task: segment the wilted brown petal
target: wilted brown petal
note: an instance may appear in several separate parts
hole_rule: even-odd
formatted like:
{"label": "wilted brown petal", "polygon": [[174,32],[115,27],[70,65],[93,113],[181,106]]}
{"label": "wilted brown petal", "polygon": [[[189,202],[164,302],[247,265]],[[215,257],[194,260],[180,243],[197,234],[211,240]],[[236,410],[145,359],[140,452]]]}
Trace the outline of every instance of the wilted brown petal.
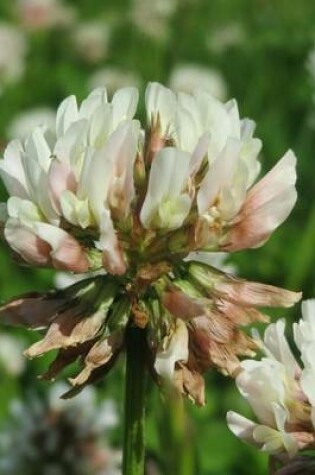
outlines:
{"label": "wilted brown petal", "polygon": [[240,306],[234,303],[221,299],[216,299],[215,303],[218,310],[222,313],[236,325],[247,325],[254,322],[262,322],[266,323],[269,322],[269,317],[253,307],[244,306]]}
{"label": "wilted brown petal", "polygon": [[175,375],[174,380],[175,385],[179,391],[187,396],[196,404],[200,406],[205,405],[205,385],[204,380],[200,373],[194,369],[190,369],[188,364],[179,363],[175,371]]}
{"label": "wilted brown petal", "polygon": [[88,379],[81,385],[76,385],[71,389],[61,396],[64,399],[68,399],[73,397],[80,393],[87,385],[92,384],[97,382],[105,376],[111,369],[115,363],[120,353],[120,347],[113,355],[108,362],[92,371]]}
{"label": "wilted brown petal", "polygon": [[28,293],[10,301],[0,308],[0,320],[5,323],[13,325],[24,325],[30,328],[35,329],[46,328],[51,322],[58,312],[66,303],[66,299],[57,296],[53,299],[52,294],[43,294],[32,292],[34,293]]}
{"label": "wilted brown petal", "polygon": [[233,375],[239,366],[238,356],[245,355],[253,356],[253,351],[256,347],[252,339],[237,328],[235,324],[220,313],[212,312],[207,316],[199,317],[192,320],[189,330],[190,334],[190,347],[191,351],[194,355],[196,367],[201,372],[203,372],[213,365],[225,374]]}
{"label": "wilted brown petal", "polygon": [[74,346],[94,338],[100,329],[105,317],[104,311],[100,310],[90,316],[84,317],[80,314],[76,314],[73,310],[68,310],[57,317],[50,326],[45,336],[41,341],[37,342],[25,351],[25,356],[32,357],[38,356],[53,349],[64,348]]}
{"label": "wilted brown petal", "polygon": [[189,320],[195,317],[203,315],[206,311],[205,307],[200,300],[191,298],[183,292],[179,290],[171,289],[173,290],[168,291],[163,294],[162,302],[166,309],[173,315],[178,318],[185,320]]}
{"label": "wilted brown petal", "polygon": [[55,359],[53,360],[48,369],[40,378],[47,380],[54,380],[57,375],[65,368],[69,365],[75,362],[79,358],[81,359],[85,357],[95,342],[95,339],[76,346],[65,349],[60,349]]}
{"label": "wilted brown petal", "polygon": [[114,354],[122,344],[123,338],[121,332],[117,332],[102,340],[95,343],[88,353],[84,361],[85,366],[83,370],[74,378],[70,379],[71,384],[75,386],[84,384],[88,379],[93,371],[97,368],[106,364],[112,358]]}
{"label": "wilted brown petal", "polygon": [[217,283],[215,286],[215,291],[220,297],[225,299],[238,305],[248,306],[269,307],[290,307],[300,300],[302,296],[302,292],[294,292],[269,285],[253,282],[249,282],[239,279],[227,275],[225,280]]}

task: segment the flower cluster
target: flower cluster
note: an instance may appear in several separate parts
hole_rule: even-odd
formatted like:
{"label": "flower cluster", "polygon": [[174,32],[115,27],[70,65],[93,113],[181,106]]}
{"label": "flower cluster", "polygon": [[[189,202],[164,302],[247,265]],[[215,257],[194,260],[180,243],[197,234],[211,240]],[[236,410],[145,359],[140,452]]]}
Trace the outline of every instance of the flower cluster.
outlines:
{"label": "flower cluster", "polygon": [[66,289],[39,296],[25,295],[1,308],[1,316],[6,322],[26,324],[33,328],[47,328],[46,337],[27,351],[28,356],[36,356],[52,349],[59,349],[60,353],[49,374],[54,375],[77,357],[83,362],[83,370],[72,382],[79,387],[107,371],[123,346],[125,326],[132,324],[146,329],[151,373],[171,380],[194,400],[202,404],[204,399],[201,373],[213,365],[231,375],[238,365],[238,355],[251,355],[256,345],[239,327],[266,318],[256,307],[293,305],[301,295],[266,285],[245,282],[203,263],[184,260],[192,252],[236,251],[262,245],[274,230],[288,215],[296,200],[295,179],[295,156],[290,150],[267,175],[254,185],[260,167],[257,157],[261,147],[260,140],[253,137],[254,123],[247,119],[240,120],[236,100],[223,104],[208,93],[200,91],[193,94],[175,93],[159,84],[151,82],[146,89],[145,102],[147,121],[143,129],[135,116],[139,92],[134,88],[124,88],[117,91],[109,102],[105,89],[96,89],[78,106],[74,96],[67,98],[58,108],[54,138],[42,127],[35,128],[24,144],[16,140],[10,142],[0,163],[0,172],[10,196],[2,211],[4,237],[19,259],[31,265],[48,266],[76,273],[102,270],[107,273],[81,281]]}
{"label": "flower cluster", "polygon": [[6,426],[1,428],[0,435],[0,467],[2,475],[15,475],[21,473],[32,475],[36,473],[49,474],[55,474],[74,473],[80,475],[120,475],[121,451],[110,448],[107,444],[104,433],[108,434],[118,423],[118,417],[115,405],[112,400],[106,400],[101,404],[97,403],[95,391],[91,387],[77,398],[71,401],[60,401],[60,396],[65,390],[63,383],[52,386],[46,398],[42,400],[36,395],[24,402],[20,400],[13,400],[10,409],[10,417]]}
{"label": "flower cluster", "polygon": [[[264,341],[258,341],[265,356],[259,361],[253,360],[246,360],[241,363],[241,370],[236,379],[237,386],[241,394],[249,403],[257,417],[259,422],[255,423],[234,412],[229,412],[227,418],[229,427],[237,436],[274,456],[282,462],[286,462],[300,451],[315,448],[315,394],[314,390],[315,364],[315,299],[302,302],[302,313],[303,317],[299,322],[294,324],[294,340],[301,354],[303,368],[295,358],[284,335],[285,325],[284,320],[279,320],[275,323],[268,326],[265,332]],[[313,461],[303,457],[294,459],[287,470],[283,469],[280,473],[301,473],[292,471],[295,465],[307,467],[307,463],[313,464]]]}

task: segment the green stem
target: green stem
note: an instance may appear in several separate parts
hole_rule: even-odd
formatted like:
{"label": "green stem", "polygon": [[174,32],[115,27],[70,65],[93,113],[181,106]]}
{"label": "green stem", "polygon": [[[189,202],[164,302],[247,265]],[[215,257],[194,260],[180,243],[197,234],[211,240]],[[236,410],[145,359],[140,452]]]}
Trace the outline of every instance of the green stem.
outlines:
{"label": "green stem", "polygon": [[145,331],[141,329],[132,327],[128,329],[126,336],[126,375],[125,398],[125,423],[124,442],[123,465],[123,475],[144,475],[144,457],[145,453],[144,444],[145,412],[146,371],[146,352]]}

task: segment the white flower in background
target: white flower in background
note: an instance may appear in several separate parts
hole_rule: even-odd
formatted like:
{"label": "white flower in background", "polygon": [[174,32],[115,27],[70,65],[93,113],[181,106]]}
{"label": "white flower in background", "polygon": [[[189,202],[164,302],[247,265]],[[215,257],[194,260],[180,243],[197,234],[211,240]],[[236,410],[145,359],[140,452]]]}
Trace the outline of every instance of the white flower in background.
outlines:
{"label": "white flower in background", "polygon": [[237,386],[241,394],[249,403],[258,420],[257,424],[232,411],[228,412],[227,419],[229,427],[235,435],[276,457],[283,462],[296,455],[299,450],[314,449],[315,445],[315,383],[315,334],[314,329],[315,323],[315,299],[303,302],[303,318],[294,327],[295,342],[301,352],[301,358],[304,364],[304,368],[300,368],[288,344],[284,334],[285,324],[282,320],[270,325],[265,332],[264,341],[257,341],[266,356],[259,361],[251,360],[246,360],[241,363],[240,371],[236,379]]}
{"label": "white flower in background", "polygon": [[8,374],[14,376],[18,376],[24,371],[25,365],[25,360],[22,354],[25,347],[22,342],[15,337],[8,334],[0,333],[0,364],[1,368],[5,370]]}
{"label": "white flower in background", "polygon": [[306,63],[306,67],[308,71],[313,82],[314,84],[315,82],[315,44],[311,50],[310,50]]}
{"label": "white flower in background", "polygon": [[72,36],[75,48],[79,56],[88,62],[93,63],[97,63],[106,58],[108,54],[110,37],[111,29],[107,23],[99,21],[91,21],[84,23],[80,23],[76,25]]}
{"label": "white flower in background", "polygon": [[108,101],[106,88],[95,89],[79,106],[74,96],[65,99],[58,108],[54,140],[42,127],[36,127],[23,144],[16,139],[9,143],[0,162],[0,172],[10,196],[2,213],[5,239],[18,256],[30,265],[47,266],[77,274],[87,273],[87,278],[61,290],[41,295],[28,294],[3,306],[0,310],[2,321],[48,330],[43,339],[30,347],[25,354],[33,357],[54,349],[60,350],[45,377],[54,378],[63,367],[79,359],[83,367],[78,375],[71,379],[75,393],[100,374],[109,370],[124,346],[124,332],[130,318],[140,328],[148,327],[147,336],[148,351],[152,353],[152,370],[157,378],[170,379],[186,394],[199,404],[204,404],[203,372],[214,366],[225,374],[234,374],[239,366],[239,355],[251,356],[258,345],[241,330],[241,326],[267,319],[256,307],[291,306],[301,297],[298,293],[236,278],[202,262],[184,260],[192,252],[230,252],[262,245],[289,214],[296,200],[295,179],[295,156],[290,150],[266,176],[254,184],[260,169],[258,157],[262,142],[253,136],[255,125],[250,119],[240,119],[236,100],[223,103],[205,91],[177,94],[157,83],[149,83],[145,93],[146,123],[142,124],[135,118],[138,102],[138,90],[133,87],[118,89]]}
{"label": "white flower in background", "polygon": [[169,22],[177,7],[177,0],[157,0],[153,2],[149,0],[132,0],[131,11],[131,20],[138,29],[141,32],[159,41],[162,41],[166,39],[169,33]]}
{"label": "white flower in background", "polygon": [[63,27],[71,24],[75,16],[75,12],[72,7],[71,7],[61,0],[17,0],[16,9],[17,7],[17,13],[22,26],[30,30],[37,30],[48,29],[58,27]]}
{"label": "white flower in background", "polygon": [[11,139],[15,138],[24,141],[32,132],[35,128],[39,126],[54,133],[55,127],[56,117],[56,113],[51,109],[47,107],[38,107],[40,108],[31,109],[21,113],[16,117],[12,120],[8,127],[7,132],[8,137]]}
{"label": "white flower in background", "polygon": [[9,24],[1,22],[0,25],[0,46],[1,44],[0,53],[0,93],[4,87],[9,84],[18,81],[24,73],[25,66],[26,44],[25,38],[21,31]]}
{"label": "white flower in background", "polygon": [[88,83],[89,90],[93,90],[100,87],[103,87],[107,89],[109,96],[112,96],[116,90],[125,87],[130,86],[135,87],[139,87],[141,83],[140,77],[136,73],[129,71],[124,70],[114,67],[108,66],[94,72],[90,77]]}
{"label": "white flower in background", "polygon": [[207,43],[209,50],[215,53],[219,54],[223,53],[227,50],[232,47],[237,47],[245,43],[246,39],[246,35],[245,31],[243,27],[240,23],[233,23],[229,24],[223,25],[208,34]]}
{"label": "white flower in background", "polygon": [[11,416],[0,434],[0,469],[2,475],[16,475],[20,473],[31,475],[35,473],[50,474],[57,474],[74,473],[78,475],[119,475],[121,471],[121,451],[109,447],[107,439],[110,432],[118,423],[117,407],[110,399],[98,404],[96,391],[91,388],[71,401],[58,399],[65,389],[65,385],[55,384],[51,389],[46,398],[42,399],[34,395],[25,402],[14,400],[11,405]]}
{"label": "white flower in background", "polygon": [[227,85],[221,73],[215,69],[193,64],[182,64],[176,66],[171,73],[169,80],[170,88],[178,92],[183,92],[191,94],[200,89],[206,91],[218,99],[222,101],[226,100],[227,96]]}

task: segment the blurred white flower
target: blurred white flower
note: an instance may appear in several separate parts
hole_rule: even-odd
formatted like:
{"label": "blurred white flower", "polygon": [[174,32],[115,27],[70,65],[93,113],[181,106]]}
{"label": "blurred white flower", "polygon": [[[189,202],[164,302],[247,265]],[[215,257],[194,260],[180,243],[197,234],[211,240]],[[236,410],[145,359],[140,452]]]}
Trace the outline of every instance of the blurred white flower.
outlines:
{"label": "blurred white flower", "polygon": [[299,450],[314,449],[315,445],[315,355],[315,334],[313,330],[315,315],[315,300],[303,302],[303,318],[294,326],[295,341],[302,354],[301,358],[305,366],[301,369],[293,354],[284,335],[285,325],[283,320],[279,320],[274,324],[269,325],[265,332],[264,341],[256,340],[266,356],[259,361],[247,360],[242,362],[236,381],[237,386],[242,396],[247,400],[258,419],[258,423],[254,423],[232,411],[228,413],[227,419],[229,427],[235,435],[284,461],[296,455]]}
{"label": "blurred white flower", "polygon": [[222,25],[215,30],[210,32],[207,39],[207,45],[210,50],[215,53],[219,54],[224,52],[231,47],[242,45],[246,40],[246,35],[245,31],[243,27],[240,23],[232,23],[230,24]]}
{"label": "blurred white flower", "polygon": [[182,64],[176,66],[171,73],[169,81],[169,84],[171,88],[178,92],[182,91],[188,94],[191,94],[199,89],[206,91],[223,102],[227,97],[227,85],[221,73],[215,69],[193,64]]}
{"label": "blurred white flower", "polygon": [[75,12],[73,8],[68,5],[61,0],[18,0],[16,5],[17,11],[21,24],[26,28],[30,30],[35,30],[48,29],[56,27],[63,27],[69,25],[73,20],[75,16]]}
{"label": "blurred white flower", "polygon": [[162,41],[166,39],[169,33],[169,22],[177,7],[178,0],[156,0],[153,2],[149,0],[132,0],[131,13],[131,19],[133,23],[139,30],[141,32],[159,41]]}
{"label": "blurred white flower", "polygon": [[0,365],[9,375],[16,376],[20,375],[24,371],[25,365],[25,359],[22,353],[25,347],[21,341],[15,337],[8,334],[0,333]]}
{"label": "blurred white flower", "polygon": [[80,57],[91,63],[96,63],[101,61],[107,57],[108,53],[111,29],[107,23],[99,21],[91,21],[84,23],[80,23],[76,25],[72,36],[75,48]]}
{"label": "blurred white flower", "polygon": [[8,84],[15,82],[20,79],[24,72],[25,66],[26,42],[25,38],[21,31],[9,24],[1,22],[0,26],[0,92]]}
{"label": "blurred white flower", "polygon": [[55,129],[56,113],[51,109],[47,107],[41,107],[39,108],[31,109],[23,112],[13,119],[9,125],[7,130],[7,134],[10,139],[15,138],[24,141],[31,133],[34,129],[39,126],[43,128],[44,130],[48,130],[53,133]]}
{"label": "blurred white flower", "polygon": [[136,73],[129,71],[124,70],[114,67],[108,66],[94,72],[90,77],[88,83],[89,90],[101,87],[106,87],[108,93],[111,97],[117,89],[129,86],[135,87],[139,87],[141,83],[140,77]]}
{"label": "blurred white flower", "polygon": [[121,471],[121,450],[111,449],[106,440],[110,430],[118,424],[118,417],[115,403],[110,400],[106,400],[101,403],[97,402],[97,395],[94,389],[90,388],[73,400],[62,400],[58,397],[68,388],[64,385],[57,384],[51,388],[45,400],[40,399],[34,395],[25,402],[14,400],[11,405],[11,417],[0,433],[0,469],[2,475],[16,475],[22,473],[26,475],[32,475],[36,473],[58,475],[69,473],[74,473],[78,475],[119,475]]}

